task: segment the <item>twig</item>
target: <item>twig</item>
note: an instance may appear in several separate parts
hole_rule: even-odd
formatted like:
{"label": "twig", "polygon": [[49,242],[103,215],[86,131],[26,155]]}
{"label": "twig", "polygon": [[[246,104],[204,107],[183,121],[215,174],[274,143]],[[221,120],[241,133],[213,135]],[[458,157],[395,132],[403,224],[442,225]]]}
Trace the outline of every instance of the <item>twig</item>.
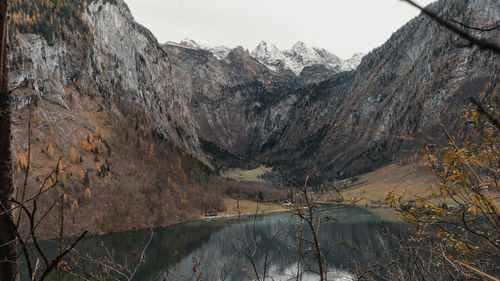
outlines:
{"label": "twig", "polygon": [[479,113],[486,116],[496,127],[496,128],[500,130],[500,121],[491,115],[476,99],[472,97],[470,97],[471,102],[478,107],[478,113]]}
{"label": "twig", "polygon": [[75,247],[75,246],[80,240],[84,238],[84,237],[88,232],[89,231],[84,231],[70,246],[55,259],[51,262],[51,263],[42,274],[39,280],[39,281],[43,281],[48,275],[59,263],[66,254]]}
{"label": "twig", "polygon": [[487,28],[474,27],[463,23],[454,19],[451,19],[450,21],[458,24],[468,29],[476,30],[482,32],[487,32],[492,31],[496,29],[500,29],[500,25],[498,25]]}
{"label": "twig", "polygon": [[402,0],[419,9],[423,13],[433,19],[441,25],[463,38],[469,42],[471,46],[477,46],[483,50],[487,50],[495,52],[496,54],[500,54],[500,46],[493,42],[488,40],[478,38],[456,27],[447,21],[438,16],[437,14],[421,6],[415,2],[411,0]]}

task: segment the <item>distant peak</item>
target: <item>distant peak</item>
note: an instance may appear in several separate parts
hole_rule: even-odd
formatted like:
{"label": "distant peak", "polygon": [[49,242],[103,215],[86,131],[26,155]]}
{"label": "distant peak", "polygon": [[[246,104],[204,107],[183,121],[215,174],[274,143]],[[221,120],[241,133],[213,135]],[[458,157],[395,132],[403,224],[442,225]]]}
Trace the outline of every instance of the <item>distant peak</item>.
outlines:
{"label": "distant peak", "polygon": [[228,53],[235,55],[241,56],[242,55],[250,55],[249,51],[241,46],[238,46],[234,48]]}
{"label": "distant peak", "polygon": [[225,58],[229,53],[233,49],[226,46],[213,44],[210,40],[196,40],[189,38],[185,38],[178,43],[171,42],[167,42],[166,44],[180,47],[208,51],[214,55],[217,59],[221,60]]}
{"label": "distant peak", "polygon": [[268,41],[263,40],[258,44],[257,48],[276,48],[276,46],[272,43]]}
{"label": "distant peak", "polygon": [[360,53],[355,53],[352,57],[348,59],[343,61],[341,68],[341,70],[346,71],[354,70],[358,67],[361,62],[362,58],[364,57],[364,53],[358,52]]}
{"label": "distant peak", "polygon": [[255,57],[261,57],[280,56],[281,51],[280,53],[279,49],[273,44],[268,42],[269,41],[262,40],[256,48],[252,51],[252,55]]}
{"label": "distant peak", "polygon": [[194,40],[190,38],[187,38],[187,37],[182,40],[181,40],[179,44],[182,45],[193,47],[199,47],[199,44]]}
{"label": "distant peak", "polygon": [[292,50],[295,49],[301,48],[299,49],[307,48],[307,46],[304,42],[300,41],[296,42],[292,47]]}

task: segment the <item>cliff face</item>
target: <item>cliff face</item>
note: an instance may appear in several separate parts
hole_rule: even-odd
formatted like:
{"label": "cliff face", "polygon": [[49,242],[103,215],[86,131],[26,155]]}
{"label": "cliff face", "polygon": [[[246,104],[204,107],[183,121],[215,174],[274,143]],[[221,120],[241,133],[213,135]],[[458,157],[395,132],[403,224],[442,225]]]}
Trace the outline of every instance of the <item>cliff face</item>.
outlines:
{"label": "cliff face", "polygon": [[[172,86],[171,65],[165,53],[150,32],[135,22],[123,1],[91,1],[82,14],[83,21],[88,25],[89,33],[78,34],[71,42],[60,40],[48,43],[43,37],[33,34],[21,34],[13,46],[10,56],[12,65],[11,84],[16,85],[26,80],[32,91],[21,91],[14,96],[13,108],[18,109],[26,106],[32,96],[49,101],[47,105],[40,107],[40,115],[52,115],[51,124],[57,126],[58,121],[70,119],[76,123],[71,126],[61,126],[62,130],[71,129],[78,135],[81,128],[94,129],[102,120],[92,120],[92,114],[96,112],[107,112],[116,118],[124,113],[118,109],[132,104],[147,112],[155,121],[155,127],[173,143],[186,152],[203,161],[205,157],[199,148],[198,138],[187,103],[188,97],[186,93],[176,91]],[[75,135],[69,132],[60,140],[64,143],[71,143],[70,137]]]}
{"label": "cliff face", "polygon": [[288,101],[288,92],[298,84],[297,78],[291,73],[278,74],[271,71],[257,61],[246,51],[240,48],[236,48],[229,53],[225,60],[217,60],[211,53],[200,50],[194,50],[165,44],[164,48],[173,62],[172,72],[176,82],[175,86],[178,91],[189,93],[188,106],[192,112],[193,120],[199,136],[206,143],[213,144],[237,156],[252,156],[256,153],[256,149],[272,135],[276,129],[284,124],[287,113],[283,113],[279,108],[292,103]]}
{"label": "cliff face", "polygon": [[[319,65],[307,66],[298,76],[290,71],[274,72],[241,48],[236,48],[222,58],[202,49],[173,44],[160,45],[149,31],[135,22],[123,1],[86,1],[75,10],[76,22],[50,18],[50,25],[16,23],[9,58],[11,68],[11,86],[29,85],[14,92],[13,102],[14,116],[13,133],[18,182],[22,179],[27,151],[27,119],[30,101],[32,105],[33,149],[33,167],[38,171],[33,182],[39,184],[56,164],[59,155],[64,156],[65,178],[72,205],[90,209],[101,200],[115,214],[127,215],[124,205],[139,202],[142,207],[157,204],[160,212],[190,209],[193,215],[220,206],[220,198],[198,198],[204,207],[196,207],[187,194],[215,194],[221,190],[207,186],[209,176],[204,166],[214,168],[260,162],[297,168],[325,167],[325,174],[334,177],[346,177],[373,169],[400,157],[412,155],[425,144],[440,142],[438,125],[428,116],[439,117],[454,133],[461,134],[459,120],[470,96],[488,97],[499,88],[499,56],[472,48],[460,48],[461,40],[426,17],[419,16],[397,31],[387,42],[364,57],[356,70],[345,72]],[[493,0],[454,1],[438,1],[430,7],[446,18],[453,18],[473,26],[482,26],[500,22],[500,4]],[[110,199],[111,194],[120,194],[121,187],[137,197]],[[475,35],[499,39],[500,30]],[[96,220],[105,224],[110,218],[103,218],[95,211]],[[160,217],[153,209],[144,216]],[[165,202],[152,199],[165,198]]]}

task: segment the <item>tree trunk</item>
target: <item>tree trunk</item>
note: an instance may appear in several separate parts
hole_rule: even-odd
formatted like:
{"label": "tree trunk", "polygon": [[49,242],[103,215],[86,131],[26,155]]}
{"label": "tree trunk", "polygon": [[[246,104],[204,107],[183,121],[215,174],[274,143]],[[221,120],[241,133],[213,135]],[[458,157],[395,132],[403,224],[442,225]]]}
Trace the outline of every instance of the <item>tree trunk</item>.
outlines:
{"label": "tree trunk", "polygon": [[0,281],[14,281],[18,280],[17,256],[16,243],[16,229],[13,222],[12,212],[6,212],[11,206],[10,202],[13,192],[12,163],[11,154],[11,120],[10,103],[11,99],[8,84],[7,51],[7,12],[8,4],[7,0],[0,0],[0,76]]}

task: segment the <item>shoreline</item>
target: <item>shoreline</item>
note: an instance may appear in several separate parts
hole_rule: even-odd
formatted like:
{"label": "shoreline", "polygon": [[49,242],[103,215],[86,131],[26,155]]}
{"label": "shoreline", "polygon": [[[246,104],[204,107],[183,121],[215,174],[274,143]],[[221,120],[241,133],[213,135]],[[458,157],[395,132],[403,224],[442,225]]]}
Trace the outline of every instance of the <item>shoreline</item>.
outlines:
{"label": "shoreline", "polygon": [[[152,228],[155,229],[173,226],[181,224],[205,222],[222,222],[225,220],[245,218],[249,218],[256,215],[258,216],[271,215],[291,212],[292,210],[283,206],[271,203],[267,203],[245,200],[237,200],[229,198],[225,198],[225,200],[231,200],[243,202],[250,202],[256,206],[259,205],[278,207],[279,208],[263,210],[261,209],[257,212],[253,211],[251,212],[247,211],[239,212],[241,213],[226,210],[219,215],[212,217],[207,217],[202,215],[184,220],[166,224],[146,227],[133,228],[126,230],[112,231],[104,233],[90,233],[85,237],[99,237],[119,233],[134,232],[141,231]],[[392,209],[385,206],[375,205],[355,204],[354,207],[370,210],[379,210],[388,211]],[[58,237],[53,237],[42,240],[49,240],[58,239]],[[75,238],[77,236],[66,236],[65,239]],[[375,211],[374,214],[383,215]]]}
{"label": "shoreline", "polygon": [[[255,216],[267,215],[284,213],[291,212],[291,210],[289,209],[277,209],[279,210],[274,210],[266,211],[255,213],[250,213],[248,212],[236,214],[225,214],[227,215],[208,217],[204,216],[199,218],[195,220],[189,221],[191,222],[204,221],[220,221],[226,219],[243,218]],[[183,223],[185,222],[180,222]]]}
{"label": "shoreline", "polygon": [[[203,214],[196,217],[189,218],[184,220],[160,225],[154,225],[147,227],[134,227],[127,229],[115,231],[96,233],[89,232],[85,237],[96,237],[110,235],[112,234],[141,231],[152,228],[154,229],[168,227],[177,225],[181,224],[202,222],[211,221],[222,221],[225,219],[232,219],[240,217],[249,217],[255,215],[255,211],[250,212],[246,211],[238,213],[233,211],[225,210],[220,215],[213,217],[207,217]],[[258,202],[254,201],[246,200],[238,200],[230,198],[224,198],[225,204],[229,201],[237,202],[235,201],[250,203],[250,205],[255,206],[259,205],[268,207],[267,209],[259,209],[257,215],[266,215],[283,213],[291,211],[289,209],[283,208],[279,205],[271,203]],[[46,241],[56,239],[59,237],[51,237],[42,240]],[[77,235],[73,236],[65,236],[64,239],[69,239],[77,237]],[[270,209],[269,207],[279,207],[280,208],[276,208]],[[232,206],[226,206],[227,210]]]}

